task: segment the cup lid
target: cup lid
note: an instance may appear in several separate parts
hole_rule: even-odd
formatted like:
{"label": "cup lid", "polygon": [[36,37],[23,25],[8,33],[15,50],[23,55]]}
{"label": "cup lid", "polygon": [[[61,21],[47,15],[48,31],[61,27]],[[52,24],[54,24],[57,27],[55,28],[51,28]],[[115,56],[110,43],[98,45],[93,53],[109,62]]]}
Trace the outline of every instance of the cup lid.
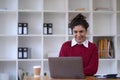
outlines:
{"label": "cup lid", "polygon": [[33,68],[41,68],[41,66],[39,65],[35,65],[37,66],[33,66]]}

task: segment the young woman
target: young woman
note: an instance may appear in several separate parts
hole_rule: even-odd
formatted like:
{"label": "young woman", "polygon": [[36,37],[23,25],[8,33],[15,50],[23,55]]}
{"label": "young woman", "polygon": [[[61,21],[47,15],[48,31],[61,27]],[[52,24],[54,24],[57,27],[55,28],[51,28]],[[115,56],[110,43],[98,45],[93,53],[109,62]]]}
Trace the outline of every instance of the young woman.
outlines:
{"label": "young woman", "polygon": [[97,71],[98,67],[98,50],[95,44],[91,42],[86,39],[87,30],[89,26],[88,22],[86,21],[86,17],[81,14],[78,14],[71,22],[69,26],[71,27],[73,33],[73,37],[74,37],[71,41],[67,41],[64,43],[63,44],[60,51],[59,56],[60,57],[82,57],[83,63],[84,73],[86,76],[90,76],[94,75]]}

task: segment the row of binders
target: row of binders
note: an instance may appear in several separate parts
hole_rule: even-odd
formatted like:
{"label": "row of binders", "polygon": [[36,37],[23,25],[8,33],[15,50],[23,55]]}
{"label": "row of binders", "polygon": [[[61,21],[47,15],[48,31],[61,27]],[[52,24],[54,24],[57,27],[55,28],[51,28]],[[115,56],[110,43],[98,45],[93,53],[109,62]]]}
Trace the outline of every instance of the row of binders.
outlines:
{"label": "row of binders", "polygon": [[[28,23],[18,23],[18,33],[19,35],[28,34]],[[44,35],[49,34],[53,34],[53,24],[51,23],[44,23],[43,26],[43,34],[46,34]]]}
{"label": "row of binders", "polygon": [[114,51],[113,42],[110,40],[106,38],[102,39],[99,39],[98,42],[98,48],[99,54],[99,58],[114,58]]}
{"label": "row of binders", "polygon": [[31,58],[31,52],[30,48],[26,47],[19,47],[18,50],[18,59],[27,59]]}
{"label": "row of binders", "polygon": [[44,23],[43,26],[43,34],[47,35],[48,34],[53,34],[53,24],[51,23]]}
{"label": "row of binders", "polygon": [[28,23],[18,23],[18,33],[19,35],[28,34]]}
{"label": "row of binders", "polygon": [[[28,34],[28,23],[18,23],[18,35],[24,35]],[[51,23],[44,23],[43,26],[43,34],[46,35],[53,34],[53,24]],[[70,27],[68,27],[68,34],[71,35],[72,35],[72,31]]]}

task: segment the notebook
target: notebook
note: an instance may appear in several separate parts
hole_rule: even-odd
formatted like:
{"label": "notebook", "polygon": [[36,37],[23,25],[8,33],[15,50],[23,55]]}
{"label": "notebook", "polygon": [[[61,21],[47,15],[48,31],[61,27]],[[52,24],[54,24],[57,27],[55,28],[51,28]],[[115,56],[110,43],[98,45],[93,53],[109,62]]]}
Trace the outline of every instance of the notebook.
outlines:
{"label": "notebook", "polygon": [[49,64],[50,76],[53,78],[85,78],[83,71],[82,58],[80,57],[49,57],[48,60]]}

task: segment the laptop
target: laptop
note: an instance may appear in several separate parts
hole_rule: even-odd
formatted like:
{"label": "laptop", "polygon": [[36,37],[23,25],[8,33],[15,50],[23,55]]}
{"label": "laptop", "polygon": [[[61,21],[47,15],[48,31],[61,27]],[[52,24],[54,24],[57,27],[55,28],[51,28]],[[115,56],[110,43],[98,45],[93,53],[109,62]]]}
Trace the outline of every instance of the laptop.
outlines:
{"label": "laptop", "polygon": [[80,57],[49,57],[48,60],[49,64],[50,76],[53,78],[70,78],[68,79],[75,78],[85,78],[83,71],[83,69],[82,58]]}

